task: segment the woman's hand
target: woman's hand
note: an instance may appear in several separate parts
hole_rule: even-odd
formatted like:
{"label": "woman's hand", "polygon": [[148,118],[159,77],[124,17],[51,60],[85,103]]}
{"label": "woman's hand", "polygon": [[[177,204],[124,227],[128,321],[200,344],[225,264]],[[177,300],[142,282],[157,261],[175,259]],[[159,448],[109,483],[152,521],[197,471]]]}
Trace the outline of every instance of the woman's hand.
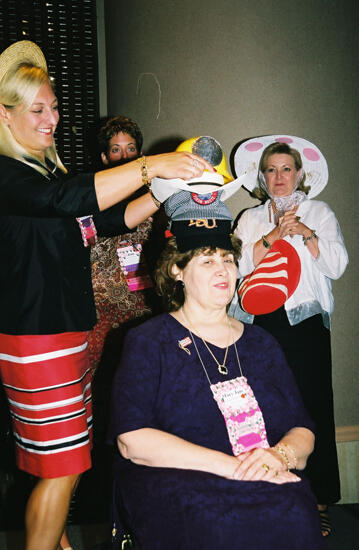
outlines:
{"label": "woman's hand", "polygon": [[288,211],[278,220],[277,228],[278,240],[287,236],[292,236],[296,234],[303,234],[299,231],[303,230],[301,226],[306,227],[300,221],[300,217],[296,215],[297,207],[292,210]]}
{"label": "woman's hand", "polygon": [[160,177],[166,179],[180,178],[186,180],[202,176],[204,169],[213,172],[214,170],[213,166],[201,157],[191,153],[185,152],[175,152],[169,153],[146,157],[149,181],[155,177]]}
{"label": "woman's hand", "polygon": [[312,231],[310,228],[300,221],[300,216],[297,216],[296,213],[298,206],[292,210],[287,212],[280,218],[279,218],[277,227],[279,236],[278,238],[282,238],[288,235],[292,237],[292,236],[297,235],[301,235],[302,237],[306,237],[310,235]]}
{"label": "woman's hand", "polygon": [[[119,166],[100,171],[95,174],[95,188],[99,210],[104,210],[123,200],[134,192],[143,185],[140,163],[136,160]],[[155,177],[160,177],[166,179],[180,178],[186,180],[196,177],[200,177],[205,169],[211,172],[215,171],[211,164],[202,158],[194,154],[186,152],[174,152],[146,157],[147,172],[148,180],[151,180]]]}
{"label": "woman's hand", "polygon": [[258,265],[266,255],[277,240],[281,239],[287,236],[287,235],[292,236],[298,231],[298,227],[305,225],[300,223],[300,217],[295,214],[299,206],[297,206],[292,210],[286,212],[283,216],[279,218],[277,225],[268,233],[264,236],[266,241],[270,246],[266,248],[263,244],[263,238],[259,239],[254,245],[253,254],[253,259],[254,267]]}
{"label": "woman's hand", "polygon": [[[296,208],[292,210],[285,213],[284,216],[279,219],[277,227],[279,236],[276,238],[282,238],[288,235],[292,237],[295,235],[300,235],[304,238],[311,237],[313,230],[300,221],[300,217],[296,215],[297,206]],[[306,241],[307,246],[308,250],[313,257],[317,258],[319,254],[319,250],[317,241],[316,237]]]}
{"label": "woman's hand", "polygon": [[246,481],[266,481],[278,484],[300,481],[300,478],[291,472],[287,471],[287,467],[284,461],[278,453],[278,452],[271,448],[267,449],[257,448],[255,450],[240,454],[237,458],[239,464],[233,472],[232,479]]}

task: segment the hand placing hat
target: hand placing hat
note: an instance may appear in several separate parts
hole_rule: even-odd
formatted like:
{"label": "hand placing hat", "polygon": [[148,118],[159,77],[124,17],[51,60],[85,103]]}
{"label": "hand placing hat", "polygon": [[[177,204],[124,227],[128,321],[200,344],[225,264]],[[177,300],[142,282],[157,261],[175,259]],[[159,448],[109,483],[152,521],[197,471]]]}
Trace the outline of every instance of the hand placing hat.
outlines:
{"label": "hand placing hat", "polygon": [[166,213],[170,219],[170,232],[176,239],[178,249],[181,253],[194,248],[206,246],[225,249],[232,249],[231,236],[232,215],[223,201],[228,198],[240,188],[241,184],[240,179],[233,181],[226,167],[225,156],[219,143],[213,138],[209,136],[188,139],[178,147],[176,151],[189,152],[202,157],[215,168],[216,172],[204,171],[202,176],[189,180],[176,179],[163,181],[159,177],[152,180],[151,186],[152,192],[158,200],[164,203]]}
{"label": "hand placing hat", "polygon": [[177,147],[176,151],[189,152],[200,156],[209,162],[217,170],[213,173],[206,171],[200,176],[187,181],[178,178],[170,180],[165,180],[161,178],[154,178],[151,183],[151,190],[156,199],[162,203],[174,194],[182,191],[186,191],[190,193],[206,194],[216,190],[223,186],[222,200],[226,200],[234,193],[238,190],[241,184],[239,184],[240,178],[233,181],[226,167],[226,159],[221,147],[217,140],[209,136],[202,136],[186,140]]}

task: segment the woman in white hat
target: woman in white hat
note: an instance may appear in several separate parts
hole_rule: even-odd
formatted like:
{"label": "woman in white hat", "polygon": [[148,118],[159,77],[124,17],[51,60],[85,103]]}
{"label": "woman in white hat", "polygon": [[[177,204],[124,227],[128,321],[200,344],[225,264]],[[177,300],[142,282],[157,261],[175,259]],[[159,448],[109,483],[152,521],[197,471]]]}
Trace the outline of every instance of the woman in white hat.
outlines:
{"label": "woman in white hat", "polygon": [[320,150],[312,142],[293,136],[274,135],[250,139],[242,143],[235,154],[235,167],[237,176],[245,174],[243,185],[262,201],[261,205],[245,211],[240,218],[235,233],[243,242],[243,255],[238,265],[241,278],[251,273],[270,252],[273,244],[282,239],[294,247],[300,259],[301,272],[298,284],[292,294],[282,301],[282,307],[270,312],[259,312],[262,304],[256,303],[255,313],[250,308],[244,311],[238,302],[232,303],[231,310],[233,315],[247,322],[254,322],[272,333],[282,346],[289,364],[293,371],[307,409],[316,424],[316,442],[314,451],[308,461],[306,471],[317,499],[322,522],[322,532],[325,537],[331,529],[326,506],[340,500],[340,485],[335,440],[331,370],[330,319],[334,304],[330,281],[342,275],[348,262],[348,256],[338,222],[333,212],[326,203],[312,199],[325,187],[328,179],[327,163]]}
{"label": "woman in white hat", "polygon": [[[108,236],[126,232],[158,209],[150,193],[128,204],[119,202],[156,176],[189,178],[202,174],[204,168],[212,170],[208,163],[194,154],[180,153],[154,156],[101,172],[69,178],[55,150],[54,135],[59,118],[58,106],[43,54],[36,44],[21,40],[8,48],[0,55],[0,253],[2,260],[0,275],[0,375],[7,394],[13,423],[18,467],[40,479],[29,498],[26,512],[27,550],[56,550],[64,528],[71,496],[80,474],[91,466],[90,450],[92,434],[91,390],[86,338],[86,332],[94,326],[96,318],[91,282],[91,275],[88,243],[98,234]],[[81,230],[75,218],[80,220]]]}

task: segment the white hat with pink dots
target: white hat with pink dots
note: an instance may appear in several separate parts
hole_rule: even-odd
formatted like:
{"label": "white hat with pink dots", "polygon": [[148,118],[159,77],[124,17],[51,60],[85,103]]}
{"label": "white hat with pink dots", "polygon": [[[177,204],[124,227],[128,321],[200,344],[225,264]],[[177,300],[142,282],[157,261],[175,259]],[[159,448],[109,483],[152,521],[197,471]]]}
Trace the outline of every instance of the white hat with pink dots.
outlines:
{"label": "white hat with pink dots", "polygon": [[275,142],[285,143],[300,153],[306,177],[305,184],[311,187],[307,198],[313,198],[319,194],[325,187],[328,181],[328,167],[325,158],[317,146],[305,139],[299,137],[280,134],[253,138],[243,141],[238,148],[235,154],[234,159],[235,171],[238,178],[244,174],[243,185],[247,190],[252,191],[258,186],[258,170],[262,153],[267,146]]}

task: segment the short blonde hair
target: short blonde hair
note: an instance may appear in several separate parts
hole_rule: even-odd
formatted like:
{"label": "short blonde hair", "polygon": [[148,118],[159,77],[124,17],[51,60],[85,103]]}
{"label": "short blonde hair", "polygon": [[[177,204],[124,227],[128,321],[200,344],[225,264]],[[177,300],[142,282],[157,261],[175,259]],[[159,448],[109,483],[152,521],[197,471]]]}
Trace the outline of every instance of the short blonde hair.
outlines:
{"label": "short blonde hair", "polygon": [[[23,112],[26,112],[31,106],[39,90],[43,84],[47,83],[53,88],[52,83],[48,75],[42,68],[31,65],[27,63],[22,63],[10,69],[3,78],[0,85],[0,102],[8,110],[23,104]],[[13,136],[8,126],[0,119],[0,154],[19,160],[31,166],[40,172],[46,174],[47,170],[38,165],[39,159],[32,158],[37,162],[31,163],[32,157],[27,150],[18,143]],[[47,158],[64,172],[67,172],[57,153],[55,144],[53,144],[45,150],[45,157]]]}
{"label": "short blonde hair", "polygon": [[[259,164],[259,172],[264,173],[267,167],[268,160],[271,155],[278,154],[285,154],[289,155],[293,158],[296,170],[299,171],[303,166],[300,153],[295,149],[290,147],[287,143],[281,142],[273,142],[264,149]],[[258,180],[257,185],[253,190],[252,194],[261,201],[267,201],[268,195],[264,189],[260,186]],[[306,177],[306,174],[304,173],[298,185],[297,189],[307,194],[309,193],[310,187],[304,185]]]}

